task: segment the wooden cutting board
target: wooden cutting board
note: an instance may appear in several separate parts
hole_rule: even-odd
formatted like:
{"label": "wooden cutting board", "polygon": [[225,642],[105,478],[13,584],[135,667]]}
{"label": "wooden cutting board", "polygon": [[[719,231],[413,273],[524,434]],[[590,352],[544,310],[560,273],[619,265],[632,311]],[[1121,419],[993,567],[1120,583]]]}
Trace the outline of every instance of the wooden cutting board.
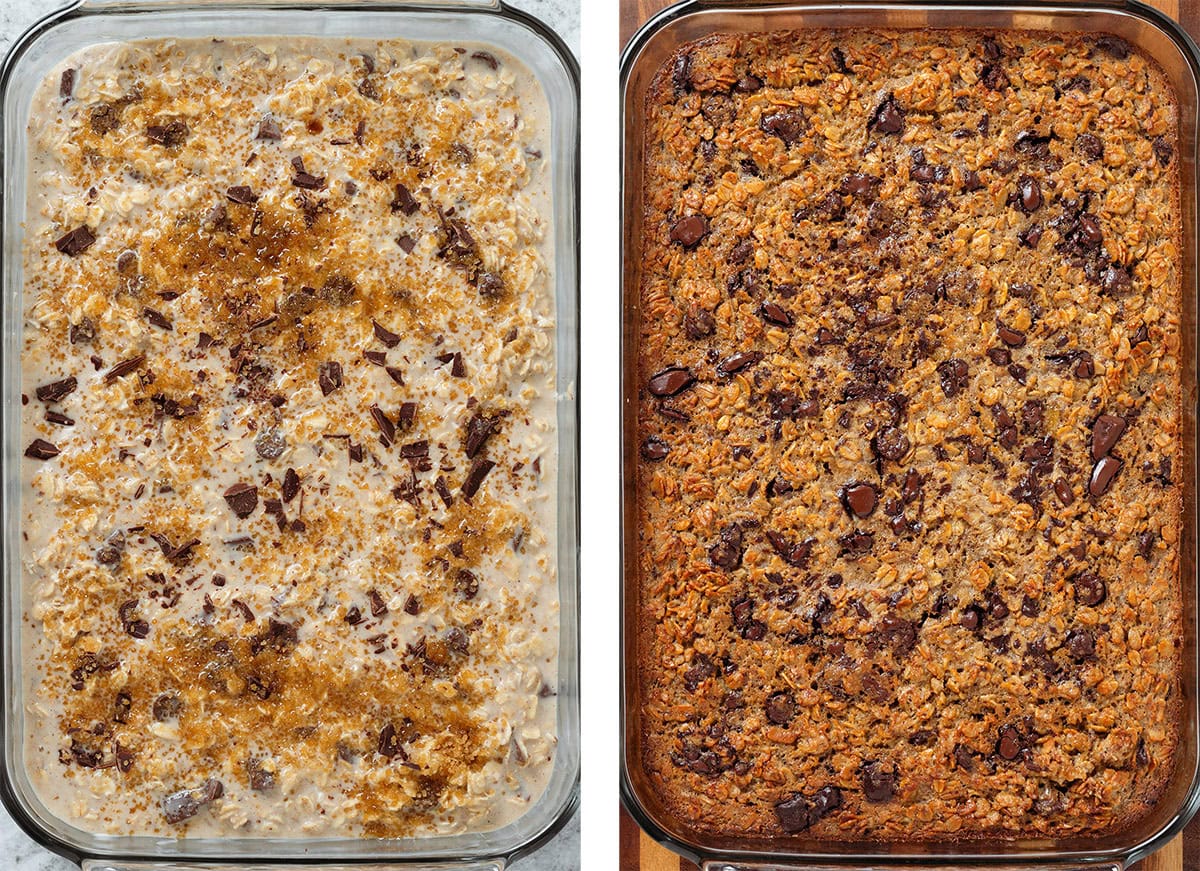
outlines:
{"label": "wooden cutting board", "polygon": [[[643,833],[622,806],[620,813],[620,837],[621,871],[696,871],[696,866],[662,847]],[[1135,871],[1200,871],[1200,816],[1196,817],[1182,835],[1151,856],[1134,866]],[[642,23],[658,11],[672,4],[675,0],[620,0],[620,37],[622,49]],[[1148,3],[1178,20],[1194,39],[1200,40],[1200,0],[1144,0]]]}

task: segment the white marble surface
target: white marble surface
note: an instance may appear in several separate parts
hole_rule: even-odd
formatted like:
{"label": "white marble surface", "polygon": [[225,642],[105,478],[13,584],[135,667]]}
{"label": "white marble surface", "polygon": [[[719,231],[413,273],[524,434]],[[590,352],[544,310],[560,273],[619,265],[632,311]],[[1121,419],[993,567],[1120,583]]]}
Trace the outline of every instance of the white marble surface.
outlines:
{"label": "white marble surface", "polygon": [[[49,852],[26,836],[0,806],[0,862],[0,867],[14,871],[77,871],[77,866],[65,859]],[[512,866],[513,871],[571,871],[580,867],[580,821],[578,812],[562,831],[542,849]],[[575,55],[579,56],[580,0],[506,0],[508,4],[533,14],[559,33]],[[6,53],[11,43],[29,26],[57,5],[53,0],[0,0],[0,56]]]}

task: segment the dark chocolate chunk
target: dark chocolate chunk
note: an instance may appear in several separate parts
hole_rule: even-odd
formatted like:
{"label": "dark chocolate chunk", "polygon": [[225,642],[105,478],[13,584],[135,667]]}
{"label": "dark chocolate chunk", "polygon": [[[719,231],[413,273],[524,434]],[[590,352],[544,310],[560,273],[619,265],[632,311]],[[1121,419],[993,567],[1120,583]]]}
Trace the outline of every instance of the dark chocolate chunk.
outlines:
{"label": "dark chocolate chunk", "polygon": [[56,411],[50,410],[45,411],[44,419],[48,422],[56,425],[65,426],[75,426],[75,420],[66,415]]}
{"label": "dark chocolate chunk", "polygon": [[304,170],[298,170],[292,179],[293,186],[307,190],[317,190],[324,189],[326,185],[326,178],[323,176],[318,177]]}
{"label": "dark chocolate chunk", "polygon": [[996,747],[996,753],[1002,758],[1009,761],[1014,760],[1020,756],[1024,748],[1021,739],[1021,735],[1013,725],[1004,725],[999,731]]}
{"label": "dark chocolate chunk", "polygon": [[366,360],[374,365],[382,367],[386,365],[387,357],[384,351],[369,350],[364,352],[364,357]]}
{"label": "dark chocolate chunk", "polygon": [[1130,291],[1132,287],[1132,278],[1128,270],[1122,265],[1115,263],[1111,263],[1101,272],[1100,281],[1102,291],[1109,295],[1116,295]]}
{"label": "dark chocolate chunk", "polygon": [[1008,366],[1012,360],[1011,353],[1007,348],[999,347],[987,349],[987,355],[993,364],[1001,366]]}
{"label": "dark chocolate chunk", "polygon": [[106,383],[110,383],[140,368],[146,361],[145,355],[138,355],[138,356],[124,360],[116,364],[103,376]]}
{"label": "dark chocolate chunk", "polygon": [[242,185],[236,185],[228,188],[226,192],[226,198],[230,201],[239,204],[249,205],[257,202],[259,198],[248,186]]}
{"label": "dark chocolate chunk", "polygon": [[301,481],[296,471],[292,468],[287,468],[281,487],[281,497],[284,503],[290,502],[299,492]]}
{"label": "dark chocolate chunk", "polygon": [[477,577],[470,571],[466,569],[460,569],[457,574],[454,586],[455,592],[464,599],[469,600],[474,599],[478,593],[479,586]]}
{"label": "dark chocolate chunk", "polygon": [[695,379],[689,370],[681,367],[673,367],[662,370],[649,379],[648,388],[651,394],[661,397],[673,396],[678,394],[693,384]]}
{"label": "dark chocolate chunk", "polygon": [[984,186],[977,171],[973,170],[965,170],[963,173],[963,187],[966,192],[973,192],[982,189]]}
{"label": "dark chocolate chunk", "polygon": [[493,71],[498,69],[499,63],[496,57],[490,53],[482,50],[478,50],[471,53],[471,58],[481,61],[491,68]]}
{"label": "dark chocolate chunk", "polygon": [[796,710],[796,703],[792,694],[785,691],[773,693],[765,702],[765,712],[768,720],[772,723],[779,725],[787,725],[794,718]]}
{"label": "dark chocolate chunk", "polygon": [[396,183],[394,189],[394,197],[390,204],[390,208],[393,213],[400,212],[407,216],[410,216],[419,210],[419,204],[412,195],[408,188],[404,184]]}
{"label": "dark chocolate chunk", "polygon": [[893,94],[889,93],[874,111],[868,123],[868,130],[886,134],[895,134],[903,131],[905,123],[905,111],[897,102]]}
{"label": "dark chocolate chunk", "polygon": [[409,234],[405,233],[396,237],[396,242],[406,254],[411,254],[416,246],[416,239]]}
{"label": "dark chocolate chunk", "polygon": [[1125,418],[1110,414],[1101,414],[1093,424],[1091,446],[1091,456],[1093,461],[1097,461],[1108,454],[1124,432],[1127,424]]}
{"label": "dark chocolate chunk", "polygon": [[405,382],[404,383],[403,373],[399,368],[390,366],[385,366],[385,372],[397,385],[404,386]]}
{"label": "dark chocolate chunk", "polygon": [[907,454],[911,447],[910,441],[905,433],[897,427],[891,426],[884,426],[872,440],[872,448],[876,455],[884,459],[895,461],[899,461]]}
{"label": "dark chocolate chunk", "polygon": [[476,413],[468,421],[466,434],[464,440],[464,449],[468,457],[472,458],[477,454],[488,438],[494,431],[496,419]]}
{"label": "dark chocolate chunk", "polygon": [[895,767],[875,760],[864,762],[859,771],[860,781],[864,795],[868,801],[877,803],[891,800],[895,791],[897,777]]}
{"label": "dark chocolate chunk", "polygon": [[791,315],[781,306],[772,302],[764,302],[760,308],[760,316],[769,323],[784,327],[790,327],[793,322]]}
{"label": "dark chocolate chunk", "polygon": [[815,539],[809,538],[797,543],[791,541],[780,532],[772,531],[767,531],[766,535],[773,548],[785,562],[794,567],[803,568],[807,566],[810,558],[812,549],[815,544]]}
{"label": "dark chocolate chunk", "polygon": [[937,370],[943,391],[948,398],[954,398],[968,386],[969,370],[967,363],[960,359],[950,359],[938,364]]}
{"label": "dark chocolate chunk", "polygon": [[1094,607],[1104,602],[1107,597],[1107,588],[1105,583],[1094,571],[1085,571],[1072,578],[1075,594],[1075,598],[1078,603],[1085,606]]}
{"label": "dark chocolate chunk", "polygon": [[715,333],[716,327],[715,318],[711,312],[698,306],[694,306],[684,318],[683,324],[685,333],[689,339],[698,340],[709,337]]}
{"label": "dark chocolate chunk", "polygon": [[151,125],[147,127],[146,134],[149,139],[154,142],[170,148],[177,147],[185,142],[190,133],[188,126],[183,121],[175,120],[165,124]]}
{"label": "dark chocolate chunk", "polygon": [[396,424],[397,428],[403,431],[408,429],[414,424],[417,407],[417,403],[412,401],[402,402],[397,418]]}
{"label": "dark chocolate chunk", "polygon": [[642,458],[648,461],[659,461],[665,459],[668,455],[670,451],[669,445],[659,437],[651,435],[647,437],[641,444],[640,451]]}
{"label": "dark chocolate chunk", "polygon": [[762,360],[764,354],[754,351],[748,352],[737,352],[723,359],[716,367],[716,373],[722,377],[727,377],[742,370],[755,365]]}
{"label": "dark chocolate chunk", "polygon": [[318,383],[323,395],[327,396],[343,386],[343,376],[341,364],[333,360],[319,364],[318,370]]}
{"label": "dark chocolate chunk", "polygon": [[421,609],[419,601],[415,595],[409,594],[405,602],[403,610],[410,615],[417,615]]}
{"label": "dark chocolate chunk", "polygon": [[837,786],[824,786],[811,797],[798,793],[774,806],[774,810],[781,829],[784,833],[791,834],[798,833],[820,822],[824,817],[842,806],[842,794]]}
{"label": "dark chocolate chunk", "polygon": [[372,617],[378,617],[382,616],[388,612],[387,606],[380,593],[376,590],[372,589],[367,593],[370,603]]}
{"label": "dark chocolate chunk", "polygon": [[381,435],[381,440],[385,447],[389,446],[393,443],[395,436],[395,425],[376,403],[370,407],[369,411]]}
{"label": "dark chocolate chunk", "polygon": [[1053,490],[1060,501],[1064,506],[1068,506],[1072,504],[1074,500],[1074,494],[1071,485],[1063,478],[1059,478],[1053,482]]}
{"label": "dark chocolate chunk", "polygon": [[143,307],[143,314],[151,325],[167,331],[172,331],[173,327],[172,322],[164,315],[160,312],[149,307]]}
{"label": "dark chocolate chunk", "polygon": [[1017,205],[1027,214],[1034,212],[1043,205],[1043,199],[1040,184],[1036,179],[1028,175],[1022,175],[1017,182],[1018,190]]}
{"label": "dark chocolate chunk", "polygon": [[53,403],[58,402],[76,390],[78,385],[76,377],[72,376],[36,388],[35,394],[39,400],[46,403]]}
{"label": "dark chocolate chunk", "polygon": [[1123,465],[1122,461],[1111,456],[1103,456],[1095,465],[1092,471],[1089,482],[1089,493],[1094,497],[1102,496],[1109,488],[1113,479]]}
{"label": "dark chocolate chunk", "polygon": [[1066,634],[1066,645],[1068,652],[1073,659],[1082,662],[1095,657],[1095,636],[1091,630],[1083,629],[1073,629]]}
{"label": "dark chocolate chunk", "polygon": [[1009,347],[1018,348],[1023,347],[1026,343],[1026,337],[1025,333],[1011,328],[1001,323],[998,326],[998,336],[1003,343]]}
{"label": "dark chocolate chunk", "polygon": [[73,257],[81,254],[89,248],[96,241],[96,237],[86,225],[79,225],[56,240],[55,247],[59,252]]}
{"label": "dark chocolate chunk", "polygon": [[1076,138],[1076,146],[1082,155],[1089,160],[1097,160],[1103,157],[1104,151],[1103,143],[1094,135],[1090,133],[1084,133]]}
{"label": "dark chocolate chunk", "polygon": [[841,550],[839,555],[853,557],[865,555],[873,549],[875,540],[873,533],[861,530],[854,530],[853,532],[840,536],[838,540]]}
{"label": "dark chocolate chunk", "polygon": [[1164,136],[1157,136],[1152,142],[1152,150],[1159,165],[1162,167],[1168,166],[1173,155],[1173,148],[1170,142]]}
{"label": "dark chocolate chunk", "polygon": [[973,631],[977,631],[982,627],[984,618],[984,611],[982,607],[976,604],[972,604],[964,608],[960,616],[960,624],[966,629]]}
{"label": "dark chocolate chunk", "polygon": [[718,541],[709,547],[709,559],[714,566],[728,571],[736,568],[740,565],[743,552],[743,537],[741,527],[736,524],[730,524],[721,531]]}
{"label": "dark chocolate chunk", "polygon": [[372,319],[373,330],[375,337],[388,348],[392,348],[399,344],[401,340],[400,336],[388,330],[376,321]]}
{"label": "dark chocolate chunk", "polygon": [[68,68],[61,73],[59,94],[64,100],[68,99],[72,96],[76,77],[76,70],[73,68]]}
{"label": "dark chocolate chunk", "polygon": [[26,449],[23,455],[28,458],[40,460],[48,460],[58,455],[60,452],[59,448],[50,442],[40,438],[35,438]]}
{"label": "dark chocolate chunk", "polygon": [[1097,38],[1095,42],[1095,47],[1099,50],[1107,54],[1114,59],[1119,60],[1124,60],[1128,58],[1131,52],[1130,44],[1118,36],[1110,34],[1104,34]]}
{"label": "dark chocolate chunk", "polygon": [[706,218],[701,215],[689,215],[677,220],[670,231],[670,240],[681,244],[686,248],[691,248],[696,246],[708,232],[708,226]]}
{"label": "dark chocolate chunk", "polygon": [[96,330],[94,322],[89,318],[84,316],[78,324],[71,324],[69,328],[69,341],[71,345],[80,344],[89,344],[96,339]]}
{"label": "dark chocolate chunk", "polygon": [[803,113],[798,109],[788,109],[790,110],[773,112],[762,116],[759,125],[761,130],[765,133],[779,137],[783,142],[785,146],[790,147],[798,142],[808,128],[808,122]]}
{"label": "dark chocolate chunk", "polygon": [[877,492],[871,484],[863,483],[849,483],[839,493],[839,497],[845,510],[852,516],[866,519],[874,510],[877,503]]}
{"label": "dark chocolate chunk", "polygon": [[469,501],[474,497],[489,472],[495,467],[495,463],[483,457],[477,457],[471,463],[461,489],[462,496]]}
{"label": "dark chocolate chunk", "polygon": [[224,498],[229,507],[238,518],[246,518],[256,509],[258,501],[258,492],[256,486],[245,483],[238,483],[228,488],[224,493]]}
{"label": "dark chocolate chunk", "polygon": [[280,140],[282,137],[282,132],[277,122],[273,117],[267,116],[260,121],[255,138],[258,140]]}

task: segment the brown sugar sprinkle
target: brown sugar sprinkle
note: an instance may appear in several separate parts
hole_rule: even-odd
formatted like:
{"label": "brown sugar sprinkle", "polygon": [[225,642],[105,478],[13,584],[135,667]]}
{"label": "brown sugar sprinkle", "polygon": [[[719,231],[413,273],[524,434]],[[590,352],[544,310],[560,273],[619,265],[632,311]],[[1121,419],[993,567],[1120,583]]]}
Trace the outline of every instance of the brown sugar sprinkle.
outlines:
{"label": "brown sugar sprinkle", "polygon": [[643,173],[632,391],[636,422],[628,457],[639,571],[628,591],[637,603],[640,763],[665,810],[704,834],[764,845],[788,834],[821,841],[901,843],[1094,836],[1137,824],[1162,794],[1182,751],[1180,555],[1183,343],[1177,99],[1154,60],[1113,36],[956,30],[822,30],[721,33],[681,46],[658,71],[646,95]]}

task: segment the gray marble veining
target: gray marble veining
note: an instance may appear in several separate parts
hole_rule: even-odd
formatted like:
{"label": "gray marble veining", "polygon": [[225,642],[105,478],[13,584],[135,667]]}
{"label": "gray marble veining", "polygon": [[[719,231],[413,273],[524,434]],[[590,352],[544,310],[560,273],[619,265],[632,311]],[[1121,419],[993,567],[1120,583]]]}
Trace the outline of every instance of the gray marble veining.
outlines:
{"label": "gray marble veining", "polygon": [[[20,830],[4,810],[0,808],[0,857],[0,867],[17,871],[77,871],[77,866],[65,859],[51,853],[33,841]],[[571,871],[580,867],[580,819],[577,813],[553,840],[537,852],[512,866],[513,871]],[[558,32],[577,57],[579,53],[580,13],[580,0],[516,0],[509,4],[536,16]],[[12,42],[28,27],[54,6],[46,0],[0,0],[0,55],[6,53]]]}

